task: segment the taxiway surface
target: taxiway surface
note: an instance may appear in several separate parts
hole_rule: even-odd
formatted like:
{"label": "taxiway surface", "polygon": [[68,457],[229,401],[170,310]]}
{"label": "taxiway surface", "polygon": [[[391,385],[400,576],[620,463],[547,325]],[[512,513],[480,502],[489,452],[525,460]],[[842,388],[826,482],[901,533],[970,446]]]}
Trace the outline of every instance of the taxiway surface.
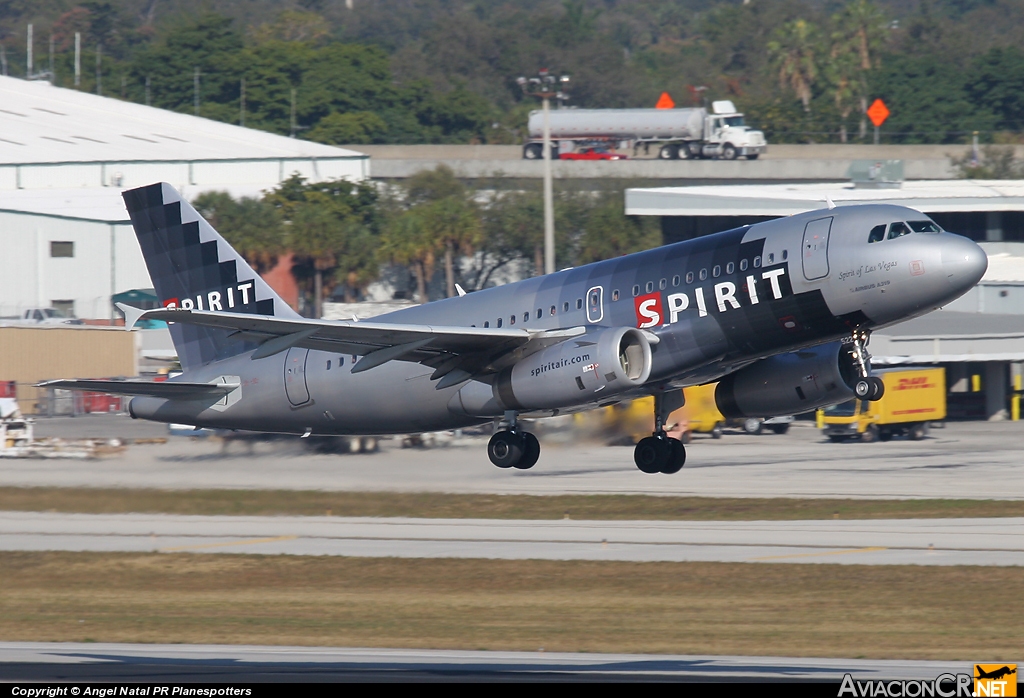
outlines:
{"label": "taxiway surface", "polygon": [[605,654],[587,653],[506,652],[201,645],[141,645],[98,643],[33,643],[1,642],[0,647],[0,681],[164,682],[381,681],[630,681],[817,681],[840,682],[847,672],[860,681],[888,679],[931,680],[944,673],[970,673],[974,667],[966,662],[765,657]]}
{"label": "taxiway surface", "polygon": [[[960,422],[935,430],[923,441],[895,440],[884,443],[829,443],[811,423],[798,423],[785,435],[728,433],[718,440],[699,435],[687,448],[687,467],[673,476],[642,474],[633,466],[632,449],[588,442],[571,433],[540,434],[544,451],[532,471],[498,470],[487,461],[484,437],[452,439],[445,448],[402,449],[395,440],[384,441],[380,453],[346,455],[305,453],[297,437],[269,443],[223,445],[219,440],[172,437],[167,444],[132,445],[121,455],[90,461],[0,459],[0,486],[165,488],[169,489],[270,489],[534,494],[595,493],[747,497],[950,498],[1024,499],[1024,468],[1020,467],[1019,445],[1024,434],[1024,422]],[[61,420],[39,420],[37,431],[44,435],[120,435],[166,433],[163,427],[113,415]]]}
{"label": "taxiway surface", "polygon": [[609,521],[371,518],[268,516],[195,516],[144,514],[98,515],[0,511],[0,549],[23,551],[62,550],[66,551],[231,553],[420,558],[460,558],[687,562],[691,561],[871,564],[968,565],[1024,565],[1024,518],[936,519],[717,522],[713,521]]}

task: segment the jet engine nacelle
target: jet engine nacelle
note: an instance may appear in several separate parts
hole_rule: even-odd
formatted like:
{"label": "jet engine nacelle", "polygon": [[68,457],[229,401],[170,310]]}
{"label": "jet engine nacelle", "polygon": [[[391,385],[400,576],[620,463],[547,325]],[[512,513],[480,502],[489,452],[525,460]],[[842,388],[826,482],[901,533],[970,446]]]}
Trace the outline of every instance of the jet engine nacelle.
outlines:
{"label": "jet engine nacelle", "polygon": [[726,417],[766,417],[798,414],[848,400],[854,397],[853,387],[858,377],[849,348],[841,343],[836,342],[792,353],[774,356],[759,361],[723,378],[715,390],[715,400],[719,411]]}
{"label": "jet engine nacelle", "polygon": [[452,399],[448,407],[455,412],[480,416],[500,415],[505,410],[529,411],[565,408],[601,399],[644,384],[650,376],[652,361],[651,344],[644,332],[634,328],[619,327],[605,329],[559,343],[529,356],[500,372],[491,386],[476,380],[467,384]]}

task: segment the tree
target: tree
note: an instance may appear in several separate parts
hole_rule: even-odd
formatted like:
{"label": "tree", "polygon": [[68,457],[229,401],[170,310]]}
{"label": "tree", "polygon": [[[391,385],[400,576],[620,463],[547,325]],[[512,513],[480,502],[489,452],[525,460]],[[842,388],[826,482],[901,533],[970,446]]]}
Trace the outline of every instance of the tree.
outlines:
{"label": "tree", "polygon": [[419,223],[423,226],[427,240],[432,241],[443,250],[446,285],[448,297],[456,296],[455,284],[454,261],[456,254],[462,255],[471,254],[480,241],[482,228],[476,207],[466,197],[448,196],[420,206],[417,211]]}
{"label": "tree", "polygon": [[263,200],[247,197],[236,201],[226,192],[208,192],[198,196],[192,203],[195,208],[246,260],[259,273],[264,273],[276,264],[278,256],[286,250],[286,243],[280,215],[276,208]]}
{"label": "tree", "polygon": [[803,19],[797,19],[782,26],[775,33],[774,38],[767,44],[769,56],[773,66],[777,72],[780,86],[784,88],[789,87],[794,91],[802,103],[805,111],[810,111],[812,88],[819,75],[819,58],[818,35],[816,27]]}
{"label": "tree", "polygon": [[421,303],[428,303],[427,282],[433,274],[435,262],[435,242],[427,237],[424,226],[416,210],[406,210],[398,213],[388,220],[380,245],[380,257],[382,261],[388,261],[411,268],[417,282],[417,300]]}

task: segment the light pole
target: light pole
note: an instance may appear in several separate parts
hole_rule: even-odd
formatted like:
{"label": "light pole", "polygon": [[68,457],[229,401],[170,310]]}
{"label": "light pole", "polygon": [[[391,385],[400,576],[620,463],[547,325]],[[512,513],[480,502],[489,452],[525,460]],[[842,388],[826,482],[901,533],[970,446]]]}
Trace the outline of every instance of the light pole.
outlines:
{"label": "light pole", "polygon": [[555,260],[553,194],[551,163],[550,114],[550,98],[555,97],[561,102],[569,98],[563,91],[571,79],[566,74],[557,79],[548,69],[541,69],[535,78],[518,77],[517,82],[526,94],[541,98],[543,111],[544,210],[545,275],[555,272]]}

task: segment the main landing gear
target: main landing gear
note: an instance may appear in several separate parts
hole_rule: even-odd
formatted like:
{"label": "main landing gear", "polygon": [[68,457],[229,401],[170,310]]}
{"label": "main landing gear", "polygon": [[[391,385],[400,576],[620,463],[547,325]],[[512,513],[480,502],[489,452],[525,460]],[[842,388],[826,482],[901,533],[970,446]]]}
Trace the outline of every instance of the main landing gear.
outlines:
{"label": "main landing gear", "polygon": [[488,443],[487,452],[492,463],[499,468],[515,468],[525,470],[531,468],[537,463],[540,453],[540,445],[538,440],[533,434],[519,429],[515,412],[506,413],[506,419],[509,423],[509,428],[495,432]]}
{"label": "main landing gear", "polygon": [[685,447],[680,440],[668,437],[664,429],[664,424],[669,414],[683,405],[682,389],[655,393],[654,402],[655,429],[652,436],[644,438],[635,446],[634,457],[635,464],[642,472],[650,474],[656,473],[675,474],[684,466],[686,457]]}
{"label": "main landing gear", "polygon": [[870,338],[870,331],[858,329],[853,333],[851,341],[853,346],[852,353],[854,364],[859,373],[859,377],[852,387],[857,399],[872,401],[877,401],[881,399],[885,391],[884,383],[880,378],[870,375],[870,355],[866,349]]}

